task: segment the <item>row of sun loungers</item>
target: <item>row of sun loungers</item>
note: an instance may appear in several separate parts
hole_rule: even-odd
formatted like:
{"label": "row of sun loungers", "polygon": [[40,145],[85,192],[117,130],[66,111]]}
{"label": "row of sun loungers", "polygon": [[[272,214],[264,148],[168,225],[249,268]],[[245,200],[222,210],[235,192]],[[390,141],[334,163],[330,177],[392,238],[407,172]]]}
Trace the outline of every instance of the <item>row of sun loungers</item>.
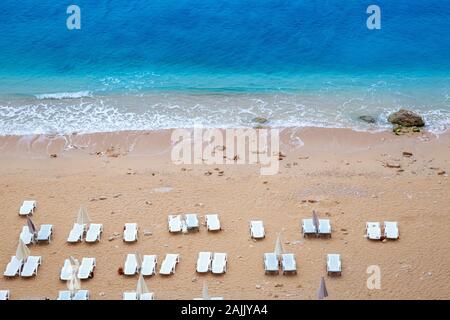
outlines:
{"label": "row of sun loungers", "polygon": [[6,269],[3,275],[6,277],[13,277],[17,276],[26,277],[31,277],[37,275],[38,267],[40,266],[42,259],[40,256],[29,256],[25,261],[19,260],[16,256],[12,256],[10,261],[7,265]]}
{"label": "row of sun loungers", "polygon": [[[197,214],[185,214],[184,216],[180,215],[168,215],[168,228],[169,232],[174,233],[185,232],[194,230],[199,231],[200,226],[199,221]],[[221,230],[220,220],[217,214],[209,214],[205,216],[205,220],[206,226],[208,231],[217,231]]]}
{"label": "row of sun loungers", "polygon": [[[304,238],[310,235],[321,236],[327,236],[331,237],[332,230],[330,220],[326,219],[319,219],[319,227],[314,226],[313,219],[302,219],[302,230]],[[198,229],[198,220],[196,214],[185,214],[185,220],[182,220],[181,215],[169,215],[168,220],[169,232],[175,233],[183,231],[183,224],[186,224],[187,230]],[[138,235],[138,227],[136,223],[126,223],[124,229],[124,233],[123,238],[125,242],[133,242],[137,241]],[[263,221],[250,221],[250,234],[253,239],[263,239],[265,236],[265,231]],[[100,224],[91,224],[86,236],[86,242],[95,242],[99,240],[104,227]],[[397,222],[384,221],[384,237],[391,239],[398,239],[399,235]],[[366,231],[368,239],[381,239],[381,230],[379,222],[366,222]],[[85,227],[79,224],[75,224],[69,236],[68,242],[75,242],[82,241]],[[208,230],[221,230],[220,223],[217,215],[206,215],[207,226]],[[42,239],[49,234],[51,235],[51,225],[42,225],[41,231],[43,226],[50,226],[45,231],[42,235]],[[26,234],[28,228],[25,226],[22,233]],[[24,235],[25,240],[28,240],[29,235]]]}
{"label": "row of sun loungers", "polygon": [[[68,290],[62,290],[64,291],[59,291],[58,295],[57,300],[67,301],[72,300],[90,300],[90,294],[89,290],[79,290],[73,293]],[[154,293],[142,293],[140,294],[134,291],[128,292],[123,292],[123,300],[154,300],[155,298]],[[9,290],[0,290],[0,301],[5,300],[10,300],[10,294]],[[223,300],[223,297],[211,297],[207,300]],[[192,300],[206,300],[203,298],[195,298]]]}
{"label": "row of sun loungers", "polygon": [[318,228],[316,226],[313,221],[313,219],[303,219],[302,222],[302,232],[304,237],[306,237],[312,235],[318,236],[322,236],[322,235],[331,237],[331,231],[332,231],[331,227],[330,220],[326,219],[319,219]]}
{"label": "row of sun loungers", "polygon": [[[282,254],[278,257],[276,253],[264,253],[264,269],[266,274],[270,273],[274,273],[279,274],[280,266],[283,274],[290,273],[297,274],[297,269],[295,255],[290,253]],[[328,276],[335,273],[341,275],[342,270],[341,265],[340,254],[327,254],[327,270]]]}
{"label": "row of sun loungers", "polygon": [[214,274],[219,274],[226,273],[227,267],[227,255],[228,254],[224,253],[200,252],[198,257],[196,271],[199,273],[205,273],[210,271]]}
{"label": "row of sun loungers", "polygon": [[139,262],[139,258],[137,254],[128,254],[125,261],[124,270],[124,275],[131,276],[135,275],[135,274],[139,273],[144,276],[150,276],[156,274],[157,260],[157,255],[144,255],[141,263]]}
{"label": "row of sun loungers", "polygon": [[124,292],[123,295],[123,300],[154,300],[154,293],[149,293],[139,294],[136,292]]}
{"label": "row of sun loungers", "polygon": [[67,242],[71,243],[75,243],[83,241],[83,239],[88,243],[94,243],[100,241],[101,235],[103,231],[103,224],[90,224],[88,229],[86,232],[87,224],[82,224],[74,223],[73,227],[68,236]]}
{"label": "row of sun loungers", "polygon": [[264,253],[264,265],[265,273],[275,273],[279,274],[280,266],[284,275],[289,272],[297,273],[296,262],[294,254],[289,254],[289,253],[281,255],[281,261],[276,253]]}
{"label": "row of sun loungers", "polygon": [[[85,280],[93,277],[94,273],[94,270],[96,266],[96,259],[94,258],[83,258],[81,264],[78,269],[77,274],[77,278],[81,280]],[[72,278],[73,270],[72,265],[69,259],[66,259],[60,273],[60,279],[64,281],[68,281]]]}
{"label": "row of sun loungers", "polygon": [[[380,240],[381,238],[382,233],[381,229],[380,224],[379,222],[367,222],[366,225],[366,235],[368,239],[373,240]],[[384,222],[384,227],[383,236],[387,239],[398,239],[399,237],[399,233],[398,226],[397,222],[387,221]]]}
{"label": "row of sun loungers", "polygon": [[26,226],[23,227],[19,237],[23,242],[27,245],[39,242],[45,241],[50,243],[53,231],[53,225],[49,224],[44,224],[40,226],[40,230],[35,234],[31,233],[29,228],[30,227]]}
{"label": "row of sun loungers", "polygon": [[87,290],[79,290],[73,294],[69,291],[68,290],[64,291],[59,291],[59,293],[57,299],[58,300],[89,300],[90,298],[90,292]]}

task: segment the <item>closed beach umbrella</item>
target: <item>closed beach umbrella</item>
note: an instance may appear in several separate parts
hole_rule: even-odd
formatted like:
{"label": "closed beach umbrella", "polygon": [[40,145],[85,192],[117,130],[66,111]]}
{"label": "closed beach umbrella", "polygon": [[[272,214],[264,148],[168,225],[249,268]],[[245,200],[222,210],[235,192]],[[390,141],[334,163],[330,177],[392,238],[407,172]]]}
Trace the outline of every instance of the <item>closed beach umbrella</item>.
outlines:
{"label": "closed beach umbrella", "polygon": [[69,280],[68,281],[67,286],[72,295],[73,295],[78,291],[82,288],[81,287],[80,281],[77,276],[77,273],[73,272]]}
{"label": "closed beach umbrella", "polygon": [[205,280],[203,283],[202,295],[202,299],[205,300],[210,300],[210,298],[208,290],[207,282]]}
{"label": "closed beach umbrella", "polygon": [[77,259],[76,259],[71,256],[69,259],[71,265],[72,271],[72,273],[70,279],[69,279],[67,284],[68,288],[72,295],[74,295],[77,291],[81,289],[81,285],[80,281],[77,276],[79,267],[79,263]]}
{"label": "closed beach umbrella", "polygon": [[143,267],[142,266],[142,259],[141,255],[137,252],[135,253],[136,255],[138,267],[139,268]]}
{"label": "closed beach umbrella", "polygon": [[325,283],[324,277],[321,277],[320,288],[319,286],[318,295],[318,299],[323,299],[328,296],[328,294]]}
{"label": "closed beach umbrella", "polygon": [[280,258],[284,251],[281,241],[280,236],[280,234],[278,234],[275,247],[275,251],[274,252],[278,258]]}
{"label": "closed beach umbrella", "polygon": [[88,213],[87,208],[83,206],[81,206],[78,213],[77,219],[77,223],[82,225],[90,223],[90,219]]}
{"label": "closed beach umbrella", "polygon": [[149,293],[149,290],[145,282],[144,278],[141,273],[138,280],[136,292],[138,295],[139,296],[146,293]]}
{"label": "closed beach umbrella", "polygon": [[19,239],[19,243],[17,248],[16,251],[16,258],[21,261],[25,261],[28,257],[30,255],[30,251],[28,248],[21,239]]}
{"label": "closed beach umbrella", "polygon": [[73,257],[71,256],[69,259],[72,269],[73,270],[78,271],[79,265],[79,261]]}
{"label": "closed beach umbrella", "polygon": [[313,212],[313,223],[316,229],[317,232],[319,229],[319,219],[314,209]]}
{"label": "closed beach umbrella", "polygon": [[27,216],[27,223],[30,233],[32,233],[34,235],[37,233],[36,228],[33,222],[29,216]]}

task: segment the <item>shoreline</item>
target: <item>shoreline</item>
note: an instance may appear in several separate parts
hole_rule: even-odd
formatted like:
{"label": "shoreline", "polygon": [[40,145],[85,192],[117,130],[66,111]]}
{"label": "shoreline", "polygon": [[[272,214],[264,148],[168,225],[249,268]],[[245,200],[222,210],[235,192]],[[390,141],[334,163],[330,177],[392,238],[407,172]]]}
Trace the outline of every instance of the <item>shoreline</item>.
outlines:
{"label": "shoreline", "polygon": [[[122,267],[127,253],[154,254],[158,255],[158,270],[166,253],[180,253],[181,259],[175,274],[169,277],[156,275],[146,279],[146,283],[157,299],[190,299],[200,296],[204,279],[208,282],[210,294],[230,299],[314,299],[321,275],[325,277],[326,253],[340,253],[343,265],[342,277],[326,277],[329,299],[450,299],[448,273],[450,244],[447,240],[450,217],[446,210],[450,196],[448,173],[450,169],[450,134],[437,137],[427,132],[398,136],[390,132],[375,133],[357,132],[348,129],[290,128],[282,132],[280,148],[283,154],[278,175],[261,176],[257,165],[175,165],[170,159],[170,131],[77,135],[70,137],[47,136],[27,137],[0,137],[0,211],[3,222],[0,226],[0,266],[3,270],[16,249],[20,229],[27,222],[16,213],[23,199],[35,199],[39,205],[33,219],[36,225],[51,223],[55,229],[53,243],[29,246],[32,254],[44,258],[37,276],[31,279],[6,279],[0,276],[0,289],[10,289],[11,299],[56,298],[58,290],[65,290],[66,284],[58,279],[65,258],[96,257],[97,265],[94,278],[81,283],[81,288],[91,290],[91,299],[121,299],[122,292],[136,288],[137,277],[118,276],[117,269]],[[167,215],[183,213],[198,212],[202,224],[205,213],[219,213],[223,230],[218,233],[208,233],[203,225],[198,233],[172,235],[167,230]],[[264,276],[262,253],[273,251],[278,231],[280,231],[285,252],[296,254],[298,274],[291,276]],[[100,243],[68,245],[66,240],[80,205],[86,205],[93,223],[103,223],[104,231]],[[195,265],[199,251],[224,252],[228,254],[228,272],[221,276],[195,274]],[[364,238],[365,221],[398,221],[400,233],[399,241],[373,242]],[[303,239],[300,224],[302,218],[310,218],[313,209],[322,218],[330,219],[333,230],[332,239]],[[123,224],[130,222],[139,223],[139,240],[133,244],[125,244],[119,239],[107,241],[112,234],[122,232]],[[379,265],[382,273],[381,290],[369,290],[366,286],[368,275],[365,270],[371,265]],[[248,224],[251,219],[263,219],[266,230],[266,239],[259,241],[250,240]],[[407,150],[413,156],[403,156]]]}
{"label": "shoreline", "polygon": [[[115,144],[123,146],[125,154],[144,151],[144,147],[157,148],[167,148],[171,146],[170,135],[174,130],[186,130],[192,132],[195,128],[188,127],[184,128],[177,128],[150,130],[125,130],[101,132],[80,133],[76,132],[72,133],[20,134],[0,135],[0,150],[5,154],[19,155],[24,152],[44,155],[44,149],[49,154],[70,153],[70,151],[83,150],[90,152],[97,148],[106,148]],[[282,144],[297,148],[295,139],[301,139],[302,134],[310,138],[316,134],[321,141],[320,136],[332,136],[336,135],[341,138],[344,136],[353,137],[359,136],[373,143],[377,139],[386,139],[392,141],[399,137],[390,130],[381,129],[377,130],[360,130],[353,128],[333,128],[308,126],[304,127],[277,127],[263,126],[259,129],[279,130]],[[450,131],[437,133],[422,129],[421,133],[410,133],[400,135],[409,139],[445,139],[450,136]],[[259,127],[231,127],[227,128],[205,127],[199,127],[203,132],[207,130],[219,130],[225,136],[225,130],[255,130]],[[156,136],[159,143],[148,144],[145,140],[149,137]],[[124,148],[125,144],[131,146],[131,148]],[[138,145],[143,142],[143,146]]]}

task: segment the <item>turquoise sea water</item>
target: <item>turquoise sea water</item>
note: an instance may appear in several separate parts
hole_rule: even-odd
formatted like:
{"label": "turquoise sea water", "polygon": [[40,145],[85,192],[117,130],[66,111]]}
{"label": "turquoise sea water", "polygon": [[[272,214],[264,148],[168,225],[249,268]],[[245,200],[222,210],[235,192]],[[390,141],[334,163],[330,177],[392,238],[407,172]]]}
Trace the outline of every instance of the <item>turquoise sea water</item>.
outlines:
{"label": "turquoise sea water", "polygon": [[[164,1],[82,0],[70,2],[61,1],[3,0],[0,7],[0,134],[10,134],[83,132],[184,127],[201,124],[215,127],[252,125],[251,119],[257,116],[268,117],[274,126],[304,126],[349,127],[362,130],[376,130],[388,127],[386,115],[402,106],[424,114],[431,130],[438,132],[445,130],[450,124],[450,4],[443,0],[312,1],[300,0],[281,1],[193,0]],[[376,3],[381,9],[381,30],[369,30],[366,26],[366,7]],[[81,8],[81,30],[66,29],[66,9],[72,3]],[[359,115],[372,115],[380,121],[375,125],[367,125],[358,120]]]}

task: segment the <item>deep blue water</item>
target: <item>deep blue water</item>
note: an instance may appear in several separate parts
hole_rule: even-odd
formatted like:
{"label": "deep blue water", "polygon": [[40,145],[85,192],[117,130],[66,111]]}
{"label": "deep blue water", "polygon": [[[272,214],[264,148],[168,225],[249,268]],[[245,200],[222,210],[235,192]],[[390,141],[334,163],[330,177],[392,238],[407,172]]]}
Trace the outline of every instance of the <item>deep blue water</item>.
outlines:
{"label": "deep blue water", "polygon": [[[150,92],[243,93],[252,94],[267,93],[308,94],[323,98],[324,92],[330,92],[330,101],[341,95],[348,95],[347,100],[367,98],[367,92],[376,87],[384,94],[381,100],[392,108],[406,102],[384,96],[394,93],[411,98],[407,102],[411,108],[420,108],[429,95],[437,99],[433,104],[445,111],[448,106],[450,66],[450,2],[445,0],[270,0],[95,0],[56,1],[52,0],[2,0],[0,4],[0,98],[0,119],[10,114],[11,100],[46,93],[89,91],[95,97],[98,93],[139,94]],[[81,30],[67,30],[66,25],[66,9],[71,3],[81,7]],[[381,30],[369,30],[366,26],[366,9],[372,3],[381,7]],[[319,107],[320,103],[305,102],[300,97],[295,103]],[[22,107],[33,105],[30,101],[12,105]],[[122,102],[118,102],[113,106],[120,109]]]}

